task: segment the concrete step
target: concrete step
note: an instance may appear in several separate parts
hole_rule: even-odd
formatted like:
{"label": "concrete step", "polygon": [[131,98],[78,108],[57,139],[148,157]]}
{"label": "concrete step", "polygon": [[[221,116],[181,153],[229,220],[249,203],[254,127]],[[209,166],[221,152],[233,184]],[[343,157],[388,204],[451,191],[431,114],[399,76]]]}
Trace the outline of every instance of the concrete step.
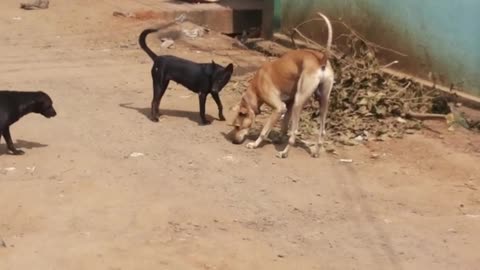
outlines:
{"label": "concrete step", "polygon": [[150,10],[141,10],[135,12],[137,19],[152,19],[173,20],[184,13],[186,18],[193,23],[201,25],[222,33],[240,33],[251,28],[261,28],[262,22],[262,0],[224,0],[214,3],[191,3],[188,1],[160,0],[153,5]]}

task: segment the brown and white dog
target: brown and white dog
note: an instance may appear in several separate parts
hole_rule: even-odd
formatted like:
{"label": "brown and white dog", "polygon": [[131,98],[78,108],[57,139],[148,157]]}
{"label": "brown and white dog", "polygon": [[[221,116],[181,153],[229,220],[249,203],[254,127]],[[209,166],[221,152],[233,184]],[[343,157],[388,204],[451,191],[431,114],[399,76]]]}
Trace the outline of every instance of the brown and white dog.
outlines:
{"label": "brown and white dog", "polygon": [[246,145],[250,149],[256,148],[266,139],[275,123],[284,115],[281,132],[287,134],[289,124],[291,124],[289,142],[285,148],[276,155],[280,158],[287,158],[290,147],[295,143],[298,130],[301,112],[305,103],[314,93],[320,104],[319,118],[320,125],[315,148],[310,155],[318,158],[325,134],[325,124],[329,97],[334,81],[334,72],[328,59],[332,41],[332,27],[330,21],[325,15],[318,13],[326,22],[328,29],[328,37],[325,54],[311,49],[292,50],[273,62],[265,63],[255,74],[239,105],[235,107],[236,115],[233,121],[232,142],[239,145],[244,141],[249,129],[255,121],[255,116],[260,113],[260,106],[266,104],[273,109],[271,116],[265,124],[257,140]]}

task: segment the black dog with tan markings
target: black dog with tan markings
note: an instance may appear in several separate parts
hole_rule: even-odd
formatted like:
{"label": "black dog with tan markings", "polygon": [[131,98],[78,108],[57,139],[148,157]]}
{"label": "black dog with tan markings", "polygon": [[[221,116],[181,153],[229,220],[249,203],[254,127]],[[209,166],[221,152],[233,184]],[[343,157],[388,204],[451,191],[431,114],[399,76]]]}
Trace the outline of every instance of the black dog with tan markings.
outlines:
{"label": "black dog with tan markings", "polygon": [[147,35],[158,31],[158,29],[146,29],[139,35],[139,43],[141,47],[150,57],[154,62],[151,72],[153,81],[153,99],[151,105],[151,118],[153,122],[158,122],[160,102],[167,88],[170,81],[172,80],[199,94],[200,115],[201,123],[206,124],[210,123],[205,116],[205,105],[208,94],[211,94],[218,107],[219,115],[219,120],[224,121],[223,108],[219,95],[219,93],[229,81],[233,72],[233,65],[231,64],[225,67],[219,65],[212,61],[211,63],[197,63],[171,55],[157,56],[146,44],[146,39]]}
{"label": "black dog with tan markings", "polygon": [[22,117],[30,113],[37,113],[49,118],[53,117],[57,114],[53,107],[51,98],[45,93],[40,91],[36,92],[3,91],[0,91],[0,141],[3,135],[7,145],[8,151],[9,149],[13,155],[22,155],[24,152],[15,148],[10,132],[10,127]]}

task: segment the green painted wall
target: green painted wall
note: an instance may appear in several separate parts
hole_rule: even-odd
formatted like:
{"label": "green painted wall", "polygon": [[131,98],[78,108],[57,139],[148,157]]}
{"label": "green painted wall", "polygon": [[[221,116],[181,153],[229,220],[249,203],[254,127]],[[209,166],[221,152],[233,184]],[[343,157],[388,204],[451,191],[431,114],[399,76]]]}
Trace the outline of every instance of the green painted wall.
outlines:
{"label": "green painted wall", "polygon": [[[368,39],[376,43],[406,53],[408,57],[403,57],[384,52],[380,57],[386,61],[399,60],[401,64],[398,69],[427,79],[430,72],[443,84],[448,85],[452,83],[462,88],[466,92],[480,97],[480,19],[478,15],[480,8],[480,0],[457,0],[453,1],[441,0],[275,0],[275,13],[277,29],[281,31],[287,31],[299,23],[314,16],[316,11],[323,11],[332,21],[341,19]],[[317,22],[306,28],[306,32],[323,42],[325,37],[324,26]],[[333,22],[334,30],[337,35],[345,30],[340,24]]]}

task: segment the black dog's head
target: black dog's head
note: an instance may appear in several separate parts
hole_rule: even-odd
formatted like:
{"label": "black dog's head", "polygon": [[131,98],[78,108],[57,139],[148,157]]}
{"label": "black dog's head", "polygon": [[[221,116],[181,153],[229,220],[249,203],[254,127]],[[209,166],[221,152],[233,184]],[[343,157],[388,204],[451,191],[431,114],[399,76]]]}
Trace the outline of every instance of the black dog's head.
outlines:
{"label": "black dog's head", "polygon": [[211,91],[215,93],[217,93],[221,91],[229,81],[233,72],[233,64],[231,63],[225,67],[222,66],[217,64],[216,64],[213,60],[211,64],[212,70],[212,87]]}
{"label": "black dog's head", "polygon": [[41,91],[36,93],[35,102],[33,110],[34,113],[38,113],[48,118],[54,117],[57,114],[53,106],[53,104],[52,100],[49,96],[49,95]]}

